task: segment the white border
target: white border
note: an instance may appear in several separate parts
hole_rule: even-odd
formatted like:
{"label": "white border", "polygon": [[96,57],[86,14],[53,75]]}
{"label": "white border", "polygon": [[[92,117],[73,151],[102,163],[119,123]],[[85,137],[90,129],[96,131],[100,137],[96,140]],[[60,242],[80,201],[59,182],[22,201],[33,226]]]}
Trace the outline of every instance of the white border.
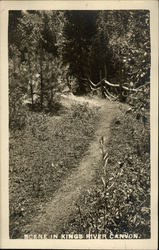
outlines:
{"label": "white border", "polygon": [[[14,248],[18,249],[27,248],[27,249],[32,248],[46,249],[53,248],[57,249],[61,248],[70,249],[144,249],[157,249],[157,238],[158,226],[157,222],[158,220],[157,213],[158,195],[157,191],[158,181],[158,127],[158,61],[158,1],[1,1],[0,4],[0,78],[0,98],[1,120],[0,127],[1,135],[0,137],[1,147],[1,209],[0,248]],[[9,164],[8,159],[8,10],[27,10],[29,9],[42,10],[57,9],[66,10],[68,9],[73,10],[78,9],[82,10],[121,9],[150,9],[151,27],[151,171],[151,181],[152,185],[151,194],[151,239],[143,240],[97,240],[19,240],[9,240],[9,220],[8,197],[8,168]]]}

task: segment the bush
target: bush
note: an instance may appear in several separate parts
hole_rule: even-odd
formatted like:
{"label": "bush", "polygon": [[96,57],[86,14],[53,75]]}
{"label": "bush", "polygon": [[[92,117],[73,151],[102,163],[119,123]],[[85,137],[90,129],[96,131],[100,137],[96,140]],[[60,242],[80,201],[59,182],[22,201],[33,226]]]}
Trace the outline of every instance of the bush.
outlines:
{"label": "bush", "polygon": [[25,114],[25,109],[22,105],[22,98],[24,93],[22,93],[26,90],[25,81],[23,77],[20,73],[22,71],[21,66],[21,54],[17,47],[13,45],[10,45],[9,48],[9,127],[11,131],[20,130],[24,128],[25,124],[26,117]]}
{"label": "bush", "polygon": [[[10,88],[9,97],[9,127],[10,131],[20,130],[24,128],[25,127],[26,117],[26,109],[22,104],[22,94],[20,90],[19,88],[18,90],[18,84],[16,85],[14,84],[15,89]],[[9,82],[10,80],[9,84],[11,85],[16,81],[18,81],[18,79],[17,79],[12,76],[11,75]]]}

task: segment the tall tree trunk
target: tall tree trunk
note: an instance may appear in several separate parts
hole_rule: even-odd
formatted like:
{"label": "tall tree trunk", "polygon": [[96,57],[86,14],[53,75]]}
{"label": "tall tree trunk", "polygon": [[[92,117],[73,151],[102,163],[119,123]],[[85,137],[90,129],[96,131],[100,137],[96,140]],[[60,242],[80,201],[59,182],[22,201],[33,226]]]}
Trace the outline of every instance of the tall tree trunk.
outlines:
{"label": "tall tree trunk", "polygon": [[53,88],[51,88],[50,93],[50,98],[48,100],[48,107],[51,111],[52,110],[52,106],[53,98]]}
{"label": "tall tree trunk", "polygon": [[33,89],[32,80],[30,80],[30,87],[31,95],[32,107],[32,111],[34,108],[34,104],[33,93]]}
{"label": "tall tree trunk", "polygon": [[43,108],[43,66],[42,68],[43,64],[43,54],[42,41],[40,41],[40,106],[42,110]]}
{"label": "tall tree trunk", "polygon": [[[120,88],[119,89],[119,99],[122,103],[123,98],[122,95],[122,68],[121,63],[120,61],[119,69],[120,80],[119,83]],[[119,52],[120,56],[120,60],[121,60],[121,51]]]}
{"label": "tall tree trunk", "polygon": [[100,70],[99,72],[100,78],[100,82],[102,79],[102,70]]}
{"label": "tall tree trunk", "polygon": [[32,107],[32,111],[34,108],[34,104],[33,91],[32,77],[31,66],[31,62],[29,53],[28,52],[28,56],[29,70],[30,77],[29,81],[30,89],[31,97]]}
{"label": "tall tree trunk", "polygon": [[106,81],[107,79],[107,72],[106,63],[104,66],[105,79]]}

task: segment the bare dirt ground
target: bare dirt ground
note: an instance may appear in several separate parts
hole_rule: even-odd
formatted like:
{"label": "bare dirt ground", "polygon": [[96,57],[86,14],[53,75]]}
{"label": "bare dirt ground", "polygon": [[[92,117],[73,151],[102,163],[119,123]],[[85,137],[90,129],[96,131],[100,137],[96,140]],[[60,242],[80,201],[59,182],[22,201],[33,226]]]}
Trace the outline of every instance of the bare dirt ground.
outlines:
{"label": "bare dirt ground", "polygon": [[81,103],[88,102],[91,107],[95,106],[99,107],[100,117],[93,141],[89,147],[78,167],[70,173],[68,177],[62,181],[59,189],[55,192],[53,200],[47,203],[45,207],[41,210],[39,214],[28,227],[28,230],[33,234],[46,234],[61,233],[61,230],[64,226],[67,221],[69,216],[73,214],[75,210],[75,203],[78,199],[81,193],[86,190],[89,189],[94,182],[95,178],[97,178],[97,171],[99,170],[100,166],[101,157],[99,139],[104,136],[106,143],[109,137],[109,131],[110,123],[117,113],[121,112],[119,108],[120,105],[118,103],[114,103],[108,102],[104,100],[98,99],[93,99],[82,97],[78,97],[71,95],[65,96],[64,94],[62,97],[62,103],[69,106],[72,102],[76,102]]}

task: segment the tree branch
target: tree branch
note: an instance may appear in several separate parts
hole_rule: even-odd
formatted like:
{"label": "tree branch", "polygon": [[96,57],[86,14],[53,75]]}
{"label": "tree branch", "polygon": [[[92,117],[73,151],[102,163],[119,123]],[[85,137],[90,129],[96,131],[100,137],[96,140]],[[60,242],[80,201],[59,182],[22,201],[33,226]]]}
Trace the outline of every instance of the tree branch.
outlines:
{"label": "tree branch", "polygon": [[114,98],[115,101],[118,97],[114,96],[107,90],[105,86],[104,87],[104,91],[105,89],[107,93],[110,97]]}
{"label": "tree branch", "polygon": [[133,89],[125,87],[126,86],[122,86],[123,89],[128,91],[137,92],[142,92],[142,90],[137,89]]}
{"label": "tree branch", "polygon": [[107,84],[109,86],[119,88],[121,86],[118,84],[113,84],[104,79],[103,79],[105,84]]}
{"label": "tree branch", "polygon": [[96,88],[101,86],[101,84],[102,80],[96,84],[95,84],[89,79],[87,79],[92,86]]}
{"label": "tree branch", "polygon": [[107,99],[108,98],[111,102],[112,100],[108,94],[106,93],[106,89],[103,93]]}

